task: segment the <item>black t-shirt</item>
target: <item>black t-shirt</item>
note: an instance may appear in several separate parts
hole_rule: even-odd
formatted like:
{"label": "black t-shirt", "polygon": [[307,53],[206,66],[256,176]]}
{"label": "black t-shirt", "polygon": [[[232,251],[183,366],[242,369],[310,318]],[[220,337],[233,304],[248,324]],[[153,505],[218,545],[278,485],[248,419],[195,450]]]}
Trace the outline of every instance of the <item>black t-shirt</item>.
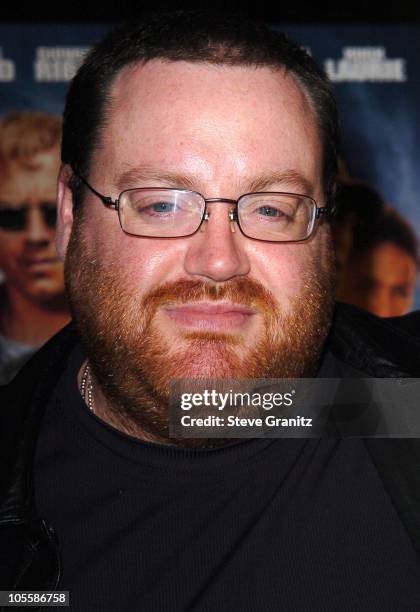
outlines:
{"label": "black t-shirt", "polygon": [[71,611],[175,612],[188,610],[219,611],[346,611],[420,611],[420,562],[361,439],[267,439],[243,440],[228,447],[212,450],[190,450],[142,442],[113,429],[91,413],[80,397],[75,377],[84,357],[79,348],[72,353],[66,373],[62,377],[47,408],[36,451],[35,476],[36,501],[40,515],[56,529],[63,561],[63,575],[59,587],[70,591]]}

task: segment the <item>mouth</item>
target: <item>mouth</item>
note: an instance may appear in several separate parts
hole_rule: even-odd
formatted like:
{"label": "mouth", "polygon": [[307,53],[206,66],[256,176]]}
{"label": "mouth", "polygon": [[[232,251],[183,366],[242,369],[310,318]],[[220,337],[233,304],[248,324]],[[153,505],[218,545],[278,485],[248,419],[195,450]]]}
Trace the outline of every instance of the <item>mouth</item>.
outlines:
{"label": "mouth", "polygon": [[50,257],[26,257],[21,259],[21,265],[28,270],[32,272],[40,272],[45,271],[52,267],[56,266],[61,262],[57,256],[52,256]]}
{"label": "mouth", "polygon": [[163,310],[168,317],[179,326],[190,330],[212,332],[232,332],[239,331],[243,328],[254,318],[257,313],[255,310],[249,308],[238,304],[223,302],[216,303],[206,302],[194,302],[185,304],[173,306],[167,306]]}

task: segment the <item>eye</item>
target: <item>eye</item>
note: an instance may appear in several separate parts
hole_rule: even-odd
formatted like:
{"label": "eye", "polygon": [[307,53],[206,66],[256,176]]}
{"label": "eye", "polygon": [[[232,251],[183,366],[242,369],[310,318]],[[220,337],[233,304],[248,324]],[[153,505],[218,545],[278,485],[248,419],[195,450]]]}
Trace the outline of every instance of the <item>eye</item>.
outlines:
{"label": "eye", "polygon": [[176,206],[174,202],[160,201],[162,202],[157,202],[152,204],[147,207],[151,210],[156,213],[163,213],[174,212],[175,209],[176,211]]}
{"label": "eye", "polygon": [[299,208],[299,203],[295,197],[285,198],[280,198],[267,194],[249,194],[240,201],[239,208],[241,215],[245,216],[254,222],[272,222],[285,224],[294,221]]}
{"label": "eye", "polygon": [[25,207],[14,208],[2,207],[0,205],[0,228],[5,230],[14,231],[19,231],[23,230],[26,224],[27,214]]}
{"label": "eye", "polygon": [[291,223],[293,220],[293,212],[290,207],[286,206],[282,203],[272,202],[257,202],[252,207],[248,209],[247,214],[252,214],[255,221],[271,223],[280,223],[282,226]]}
{"label": "eye", "polygon": [[47,203],[45,203],[41,205],[41,209],[43,213],[45,222],[49,227],[54,228],[56,224],[57,216],[57,210],[55,204]]}
{"label": "eye", "polygon": [[137,215],[156,216],[172,215],[179,212],[179,207],[176,202],[168,200],[157,200],[149,198],[143,198],[131,203],[131,206],[133,210]]}
{"label": "eye", "polygon": [[396,296],[401,297],[406,297],[409,295],[409,291],[408,287],[404,286],[397,286],[392,289],[392,293]]}
{"label": "eye", "polygon": [[255,210],[257,213],[268,217],[287,217],[284,212],[274,207],[265,205]]}
{"label": "eye", "polygon": [[147,197],[133,203],[132,207],[135,213],[140,216],[159,217],[181,218],[195,213],[197,208],[194,202],[190,202],[178,198],[173,200],[169,199],[159,199]]}

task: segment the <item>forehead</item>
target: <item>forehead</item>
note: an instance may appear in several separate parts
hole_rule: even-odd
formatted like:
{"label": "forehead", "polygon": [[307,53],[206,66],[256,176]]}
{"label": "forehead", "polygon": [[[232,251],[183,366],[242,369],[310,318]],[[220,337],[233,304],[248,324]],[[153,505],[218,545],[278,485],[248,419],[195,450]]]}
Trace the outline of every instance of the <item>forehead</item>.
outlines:
{"label": "forehead", "polygon": [[118,172],[134,165],[149,165],[170,171],[185,170],[204,183],[219,180],[222,175],[232,181],[240,181],[264,171],[291,169],[304,172],[310,179],[319,178],[322,159],[321,145],[314,114],[306,96],[291,75],[283,70],[249,66],[219,66],[202,63],[154,61],[124,69],[117,77],[112,87],[112,102],[100,149],[102,161],[111,165]]}
{"label": "forehead", "polygon": [[388,242],[384,242],[375,246],[372,250],[368,268],[370,275],[377,279],[380,279],[383,283],[394,284],[406,283],[409,284],[414,284],[416,279],[417,269],[415,258],[395,244]]}
{"label": "forehead", "polygon": [[41,152],[23,161],[18,159],[9,161],[4,170],[0,175],[0,198],[10,203],[18,203],[27,202],[42,197],[48,197],[54,200],[55,196],[56,182],[60,164],[59,149],[55,148],[50,150]]}

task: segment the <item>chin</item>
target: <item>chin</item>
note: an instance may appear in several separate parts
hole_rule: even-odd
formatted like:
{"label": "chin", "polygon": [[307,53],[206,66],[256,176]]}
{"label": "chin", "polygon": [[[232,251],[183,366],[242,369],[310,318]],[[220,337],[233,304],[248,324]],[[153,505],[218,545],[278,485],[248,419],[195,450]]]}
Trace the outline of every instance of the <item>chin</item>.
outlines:
{"label": "chin", "polygon": [[39,284],[33,285],[25,289],[24,293],[32,300],[40,303],[45,302],[47,303],[65,299],[65,290],[63,285],[51,282],[44,282]]}

